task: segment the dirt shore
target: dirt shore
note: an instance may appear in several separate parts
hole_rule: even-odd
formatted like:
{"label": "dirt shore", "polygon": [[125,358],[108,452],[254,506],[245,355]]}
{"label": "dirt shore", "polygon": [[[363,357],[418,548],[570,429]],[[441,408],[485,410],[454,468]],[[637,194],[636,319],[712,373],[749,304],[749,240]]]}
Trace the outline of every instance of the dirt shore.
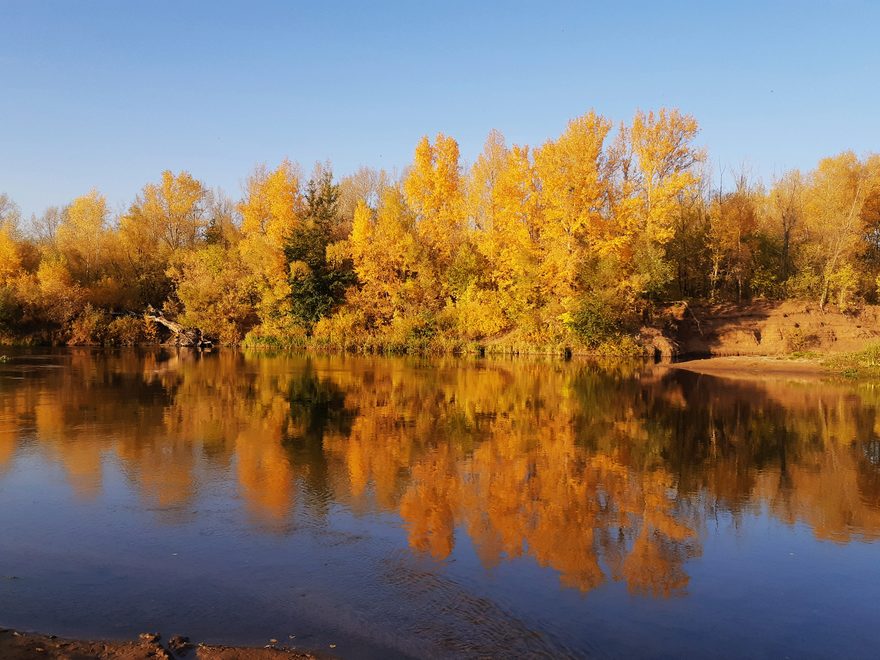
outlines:
{"label": "dirt shore", "polygon": [[684,370],[705,374],[733,378],[792,378],[803,379],[829,377],[834,374],[818,359],[759,356],[728,356],[689,360],[670,364],[668,368]]}
{"label": "dirt shore", "polygon": [[4,660],[30,660],[36,658],[48,658],[62,660],[111,660],[174,659],[183,658],[195,660],[271,660],[283,658],[308,659],[329,658],[333,656],[299,651],[274,643],[265,648],[215,646],[192,643],[185,637],[175,636],[165,641],[157,634],[143,633],[137,641],[113,642],[109,641],[61,639],[54,636],[0,629],[0,657]]}
{"label": "dirt shore", "polygon": [[654,327],[645,332],[646,338],[653,339],[659,354],[673,356],[702,355],[715,357],[728,356],[777,357],[795,353],[811,352],[826,355],[861,351],[869,345],[880,341],[880,306],[867,305],[859,310],[845,313],[831,308],[821,309],[815,304],[792,301],[777,302],[758,301],[742,305],[724,304],[677,303],[668,305],[660,314]]}

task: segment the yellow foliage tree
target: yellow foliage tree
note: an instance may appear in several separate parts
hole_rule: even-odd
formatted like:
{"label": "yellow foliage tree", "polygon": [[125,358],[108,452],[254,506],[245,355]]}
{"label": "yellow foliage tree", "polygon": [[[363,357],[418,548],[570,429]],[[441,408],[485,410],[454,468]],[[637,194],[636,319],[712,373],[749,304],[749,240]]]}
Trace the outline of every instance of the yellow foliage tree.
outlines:
{"label": "yellow foliage tree", "polygon": [[579,278],[583,269],[585,256],[594,249],[602,251],[603,247],[590,240],[597,235],[605,218],[610,182],[607,172],[604,143],[611,127],[610,121],[591,111],[586,115],[571,121],[559,140],[548,142],[535,152],[534,160],[536,173],[540,180],[540,199],[543,212],[539,219],[539,238],[541,254],[541,279],[544,284],[546,297],[558,314],[571,314],[578,305]]}
{"label": "yellow foliage tree", "polygon": [[6,286],[10,284],[16,277],[20,271],[22,266],[21,256],[16,235],[15,229],[10,221],[4,221],[0,223],[0,285]]}
{"label": "yellow foliage tree", "polygon": [[854,288],[852,262],[863,247],[861,239],[865,233],[865,222],[863,216],[863,208],[873,184],[868,167],[852,152],[845,152],[837,156],[823,159],[810,179],[805,210],[805,219],[813,244],[814,260],[822,282],[819,301],[823,308],[836,288],[839,295]]}
{"label": "yellow foliage tree", "polygon": [[238,245],[241,257],[250,274],[247,286],[254,289],[258,294],[257,311],[262,326],[259,332],[267,336],[282,336],[294,331],[290,299],[290,268],[284,253],[285,241],[301,218],[304,207],[299,178],[292,163],[285,161],[271,173],[264,168],[258,168],[248,180],[245,196],[238,206],[242,219],[242,239]]}
{"label": "yellow foliage tree", "polygon": [[712,262],[712,293],[710,297],[715,298],[717,283],[722,274],[735,283],[737,300],[742,300],[745,290],[745,286],[753,260],[753,238],[758,226],[758,218],[755,192],[749,188],[744,175],[738,181],[736,190],[726,195],[719,195],[711,204],[709,210],[709,222]]}
{"label": "yellow foliage tree", "polygon": [[205,212],[207,191],[201,182],[185,171],[175,174],[167,170],[162,173],[161,180],[158,184],[147,184],[122,221],[123,229],[146,240],[150,249],[157,249],[167,253],[183,248],[188,249],[195,248],[208,224]]}
{"label": "yellow foliage tree", "polygon": [[613,197],[605,249],[618,261],[620,272],[620,293],[626,299],[633,300],[663,286],[672,275],[665,261],[665,248],[673,237],[686,201],[691,198],[700,180],[695,167],[704,160],[704,153],[691,144],[699,129],[695,119],[676,110],[661,109],[658,113],[637,112],[629,129],[622,127],[611,159],[619,180]]}
{"label": "yellow foliage tree", "polygon": [[[538,263],[540,246],[538,242],[543,210],[541,200],[540,184],[527,147],[516,146],[504,152],[500,162],[492,164],[491,189],[480,201],[481,213],[485,219],[481,230],[475,232],[474,240],[478,249],[488,262],[490,271],[485,274],[490,294],[504,312],[507,319],[503,326],[524,322],[523,315],[535,309],[541,302]],[[477,162],[474,175],[479,176],[478,167],[484,164]]]}
{"label": "yellow foliage tree", "polygon": [[453,139],[442,134],[437,134],[433,146],[427,137],[423,137],[416,148],[414,162],[404,182],[404,190],[406,201],[416,216],[416,229],[419,237],[428,250],[428,257],[441,274],[449,265],[456,249],[460,245],[464,228],[464,186],[460,172],[458,143]]}
{"label": "yellow foliage tree", "polygon": [[68,206],[56,231],[55,240],[59,250],[71,268],[75,269],[77,276],[82,282],[91,283],[97,277],[106,245],[106,225],[109,213],[106,198],[94,189],[86,195],[77,198]]}
{"label": "yellow foliage tree", "polygon": [[485,143],[483,150],[473,165],[466,182],[467,192],[466,197],[467,213],[472,229],[479,233],[491,230],[493,225],[496,208],[495,203],[495,189],[502,171],[506,166],[509,151],[505,143],[503,135],[497,130],[492,130]]}
{"label": "yellow foliage tree", "polygon": [[263,167],[258,168],[247,181],[245,197],[238,206],[242,217],[242,232],[245,237],[255,235],[264,236],[273,247],[282,248],[285,240],[296,224],[300,221],[304,206],[298,172],[290,161],[285,160],[274,170],[270,172]]}
{"label": "yellow foliage tree", "polygon": [[661,109],[658,114],[638,112],[633,120],[630,136],[632,151],[637,160],[639,174],[637,180],[637,198],[639,202],[638,230],[645,232],[650,240],[659,245],[664,245],[672,238],[680,195],[687,189],[697,184],[698,178],[693,166],[703,160],[704,154],[691,144],[698,131],[698,125],[695,119],[676,110]]}
{"label": "yellow foliage tree", "polygon": [[394,187],[387,187],[382,193],[379,207],[375,214],[363,201],[356,209],[349,243],[354,266],[361,288],[354,296],[354,301],[366,314],[371,326],[386,326],[396,314],[404,313],[425,300],[420,300],[422,293],[427,293],[418,286],[417,278],[423,265],[420,248],[415,237],[414,219],[399,189]]}
{"label": "yellow foliage tree", "polygon": [[184,307],[184,313],[179,320],[185,325],[199,328],[205,335],[226,344],[234,344],[240,341],[253,322],[256,294],[249,287],[249,274],[235,246],[228,248],[218,244],[212,244],[195,251],[186,253],[170,270],[169,275],[174,279],[177,296]]}

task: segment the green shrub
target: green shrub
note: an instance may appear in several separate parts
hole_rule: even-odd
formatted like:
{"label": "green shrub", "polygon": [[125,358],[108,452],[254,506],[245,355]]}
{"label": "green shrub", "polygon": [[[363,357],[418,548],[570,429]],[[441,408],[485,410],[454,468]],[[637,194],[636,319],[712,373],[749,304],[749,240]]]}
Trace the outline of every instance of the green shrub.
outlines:
{"label": "green shrub", "polygon": [[580,307],[567,321],[568,325],[578,338],[589,348],[595,348],[618,337],[622,334],[622,327],[619,314],[612,306],[597,296],[591,296],[584,299]]}
{"label": "green shrub", "polygon": [[844,377],[853,378],[880,378],[880,343],[874,343],[862,351],[858,352],[837,355],[829,358],[824,364]]}
{"label": "green shrub", "polygon": [[305,328],[292,325],[281,327],[274,327],[270,328],[265,325],[260,325],[249,331],[242,342],[242,347],[253,350],[273,352],[277,351],[306,348],[307,340]]}
{"label": "green shrub", "polygon": [[784,284],[784,290],[785,294],[788,298],[801,299],[813,299],[818,297],[821,290],[822,282],[820,277],[808,269],[787,279]]}
{"label": "green shrub", "polygon": [[772,270],[759,264],[755,269],[751,279],[751,287],[756,298],[778,299],[784,297],[784,286],[779,283],[776,273]]}

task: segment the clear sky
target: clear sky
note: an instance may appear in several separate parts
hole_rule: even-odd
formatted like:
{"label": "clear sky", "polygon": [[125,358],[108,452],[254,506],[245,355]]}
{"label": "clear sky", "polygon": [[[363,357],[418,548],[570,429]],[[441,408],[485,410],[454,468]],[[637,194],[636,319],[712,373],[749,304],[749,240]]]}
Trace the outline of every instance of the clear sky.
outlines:
{"label": "clear sky", "polygon": [[162,169],[186,169],[209,185],[239,196],[241,183],[256,163],[276,164],[286,156],[309,169],[316,160],[331,160],[338,175],[365,165],[399,170],[408,163],[418,137],[442,131],[458,139],[464,159],[473,161],[491,128],[501,129],[510,143],[538,144],[562,131],[567,120],[592,108],[616,121],[629,119],[635,110],[674,106],[696,116],[702,126],[699,142],[707,148],[715,169],[745,166],[766,179],[790,167],[811,168],[820,157],[848,149],[880,152],[880,1],[796,2],[516,2],[293,2],[0,0],[0,188],[20,204],[25,217],[98,187],[117,210],[130,202],[145,182],[157,180]]}

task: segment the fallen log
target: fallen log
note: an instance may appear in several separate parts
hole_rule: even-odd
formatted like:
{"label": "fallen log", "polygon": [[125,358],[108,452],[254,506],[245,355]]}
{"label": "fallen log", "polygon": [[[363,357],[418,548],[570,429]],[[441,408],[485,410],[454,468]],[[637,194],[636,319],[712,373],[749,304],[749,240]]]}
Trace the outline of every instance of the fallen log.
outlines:
{"label": "fallen log", "polygon": [[163,326],[171,332],[174,338],[174,344],[184,347],[192,347],[207,348],[213,345],[211,341],[204,337],[200,329],[196,328],[187,328],[177,322],[166,318],[162,312],[156,310],[152,307],[148,307],[147,311],[144,314],[144,318],[148,319]]}

